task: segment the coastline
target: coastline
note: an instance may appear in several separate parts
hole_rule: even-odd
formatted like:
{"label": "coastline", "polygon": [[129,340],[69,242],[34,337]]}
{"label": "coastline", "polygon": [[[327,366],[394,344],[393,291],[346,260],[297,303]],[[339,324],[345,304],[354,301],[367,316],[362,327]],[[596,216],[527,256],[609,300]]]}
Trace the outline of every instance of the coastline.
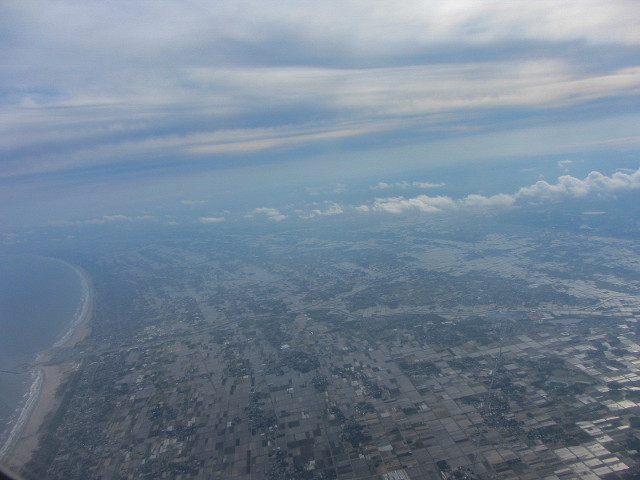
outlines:
{"label": "coastline", "polygon": [[40,429],[48,413],[58,408],[61,398],[56,398],[56,393],[59,387],[71,372],[75,371],[78,366],[77,362],[71,361],[56,365],[47,365],[57,351],[64,348],[70,348],[85,338],[90,332],[90,320],[92,315],[94,296],[90,278],[83,270],[76,266],[63,261],[57,260],[74,270],[81,280],[81,300],[72,320],[64,334],[48,349],[38,354],[32,366],[34,379],[30,388],[28,397],[6,440],[0,449],[0,461],[15,471],[19,471],[30,459],[38,446],[40,434]]}

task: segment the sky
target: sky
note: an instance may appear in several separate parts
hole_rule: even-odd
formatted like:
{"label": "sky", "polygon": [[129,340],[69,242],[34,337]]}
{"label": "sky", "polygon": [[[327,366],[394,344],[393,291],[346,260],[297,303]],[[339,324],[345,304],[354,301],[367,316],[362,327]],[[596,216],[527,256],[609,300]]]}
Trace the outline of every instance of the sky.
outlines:
{"label": "sky", "polygon": [[[245,198],[265,184],[283,189],[368,176],[392,184],[402,171],[406,182],[439,183],[439,179],[412,178],[411,174],[448,164],[481,166],[497,159],[563,155],[568,159],[602,151],[602,174],[615,186],[614,174],[633,176],[635,170],[615,172],[617,155],[636,158],[640,143],[640,2],[627,0],[531,1],[312,1],[130,1],[4,0],[0,6],[0,221],[11,226],[53,222],[135,218],[132,211],[157,202],[210,202],[200,223],[216,224],[226,219],[224,198],[243,191],[245,217],[279,221],[286,217],[266,198]],[[487,203],[472,190],[457,198],[429,193],[383,197],[373,188],[371,201],[352,205],[360,211],[457,208],[470,203],[507,206],[532,195],[537,181],[514,186]],[[541,180],[551,187],[595,180],[572,172],[569,162]],[[328,197],[299,213],[300,218],[346,209]],[[449,206],[431,199],[449,198]],[[572,173],[570,181],[557,178]]]}

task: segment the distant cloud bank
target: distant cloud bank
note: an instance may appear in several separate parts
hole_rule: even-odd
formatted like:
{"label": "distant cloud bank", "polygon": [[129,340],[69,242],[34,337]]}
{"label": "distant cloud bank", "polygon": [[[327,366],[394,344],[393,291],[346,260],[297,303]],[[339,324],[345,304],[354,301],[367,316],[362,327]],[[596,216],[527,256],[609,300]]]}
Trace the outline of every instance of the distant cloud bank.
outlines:
{"label": "distant cloud bank", "polygon": [[[554,183],[543,180],[518,189],[513,193],[498,193],[490,196],[472,193],[456,199],[446,195],[431,196],[423,194],[412,197],[397,196],[377,197],[367,203],[357,204],[340,203],[329,199],[322,201],[314,201],[297,207],[293,205],[278,208],[262,206],[254,208],[244,215],[245,219],[260,221],[280,222],[288,218],[297,218],[303,220],[347,214],[370,214],[379,213],[400,214],[410,212],[432,213],[436,214],[457,211],[481,212],[499,211],[525,204],[540,204],[546,202],[558,202],[564,199],[597,197],[612,198],[618,193],[640,189],[640,168],[636,170],[621,169],[608,176],[594,170],[581,179],[571,175],[560,175]],[[123,224],[145,221],[159,221],[157,217],[148,214],[132,215],[116,213],[79,221],[58,223],[60,225],[100,225]],[[230,216],[232,222],[236,214],[226,210],[215,216],[205,216],[178,219],[173,216],[161,223],[168,226],[182,224],[186,222],[208,225],[226,222]],[[445,185],[440,183],[412,182],[380,182],[374,187],[370,187],[364,192],[389,188],[426,188],[439,187]],[[320,194],[329,195],[336,193],[334,187],[320,191],[313,190],[307,193],[313,196]],[[604,214],[600,211],[584,211],[584,215]],[[202,203],[181,200],[182,204],[189,205]],[[341,185],[339,192],[347,190],[347,186]]]}
{"label": "distant cloud bank", "polygon": [[434,188],[441,187],[445,185],[444,183],[438,183],[420,182],[414,181],[412,182],[402,181],[392,183],[380,182],[370,188],[373,190],[385,189],[397,187],[402,189],[415,188]]}
{"label": "distant cloud bank", "polygon": [[102,224],[114,222],[130,222],[135,221],[152,220],[156,217],[149,215],[145,215],[131,216],[120,214],[114,214],[112,215],[105,215],[101,217],[97,218],[89,219],[84,221],[85,224]]}
{"label": "distant cloud bank", "polygon": [[257,215],[264,215],[268,219],[274,221],[281,221],[287,218],[288,216],[280,213],[279,209],[268,207],[258,207],[253,210],[250,214],[246,215],[246,218],[251,218]]}
{"label": "distant cloud bank", "polygon": [[311,210],[297,209],[296,212],[299,218],[307,219],[312,218],[318,216],[327,216],[336,215],[344,213],[343,207],[337,203],[333,202],[325,202],[324,206],[321,205],[320,208],[312,208]]}
{"label": "distant cloud bank", "polygon": [[447,196],[434,196],[421,195],[411,198],[399,197],[378,198],[370,205],[361,205],[355,208],[359,212],[377,212],[400,213],[412,210],[424,212],[440,212],[449,210],[501,208],[510,207],[514,205],[519,201],[537,202],[559,200],[563,198],[580,198],[592,195],[612,195],[616,193],[640,188],[640,169],[632,172],[616,172],[610,176],[606,176],[596,171],[589,173],[583,180],[569,175],[560,176],[555,184],[544,181],[539,181],[532,185],[521,188],[514,194],[502,193],[490,196],[471,194],[459,199],[453,199]]}
{"label": "distant cloud bank", "polygon": [[556,184],[550,184],[545,181],[540,181],[530,186],[521,188],[514,196],[518,198],[549,199],[558,199],[564,197],[584,197],[591,194],[612,194],[619,191],[631,190],[640,188],[640,169],[631,173],[617,172],[609,177],[602,174],[596,171],[591,172],[584,180],[568,175],[560,176]]}
{"label": "distant cloud bank", "polygon": [[226,221],[225,217],[200,217],[196,220],[200,223],[205,224],[218,223]]}

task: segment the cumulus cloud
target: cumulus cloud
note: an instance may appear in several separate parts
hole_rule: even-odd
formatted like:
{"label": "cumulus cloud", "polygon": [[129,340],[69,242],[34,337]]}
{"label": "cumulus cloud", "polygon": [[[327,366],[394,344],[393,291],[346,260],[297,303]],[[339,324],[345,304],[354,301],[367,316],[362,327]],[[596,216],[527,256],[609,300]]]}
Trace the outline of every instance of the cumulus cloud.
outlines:
{"label": "cumulus cloud", "polygon": [[516,199],[513,195],[507,194],[498,194],[488,197],[476,194],[470,194],[457,202],[460,207],[473,208],[484,208],[505,207],[509,207],[515,203]]}
{"label": "cumulus cloud", "polygon": [[565,168],[566,170],[566,166],[571,164],[572,162],[573,164],[573,160],[568,159],[566,160],[558,161],[557,164],[559,168]]}
{"label": "cumulus cloud", "polygon": [[412,186],[418,188],[436,188],[440,187],[445,186],[445,183],[441,182],[440,183],[420,182],[412,182]]}
{"label": "cumulus cloud", "polygon": [[418,182],[416,181],[410,182],[406,181],[402,181],[390,183],[380,181],[375,185],[370,187],[370,189],[375,190],[394,188],[408,189],[409,188],[424,188],[422,189],[442,187],[446,184],[443,183]]}
{"label": "cumulus cloud", "polygon": [[356,210],[363,212],[375,211],[379,212],[400,213],[412,210],[433,213],[446,211],[459,210],[507,208],[516,205],[519,200],[534,202],[538,202],[568,198],[581,198],[591,195],[606,195],[629,190],[640,189],[640,169],[631,172],[619,171],[614,173],[610,176],[606,176],[596,171],[592,171],[583,180],[569,175],[560,176],[555,184],[544,181],[539,181],[532,185],[520,188],[515,194],[501,193],[490,196],[471,194],[459,199],[453,199],[447,196],[441,196],[433,197],[425,195],[421,195],[411,198],[398,197],[376,198],[371,206],[365,205],[357,206]]}
{"label": "cumulus cloud", "polygon": [[325,205],[320,208],[312,208],[307,210],[301,209],[295,210],[299,218],[307,219],[312,218],[319,216],[329,216],[336,215],[344,213],[344,209],[340,204],[333,202],[325,202]]}
{"label": "cumulus cloud", "polygon": [[447,196],[442,196],[432,197],[425,195],[420,195],[413,198],[396,197],[386,198],[376,198],[370,210],[377,211],[382,211],[392,213],[400,213],[406,210],[417,210],[423,212],[438,212],[444,209],[453,209],[457,208],[456,202]]}
{"label": "cumulus cloud", "polygon": [[619,191],[631,190],[640,188],[640,168],[633,173],[617,172],[610,176],[606,176],[597,171],[593,171],[583,180],[577,178],[570,175],[564,175],[559,177],[557,183],[551,184],[545,181],[541,180],[530,186],[521,188],[515,195],[518,198],[524,198],[536,200],[554,200],[566,197],[572,197],[576,198],[585,197],[592,194],[613,194]]}
{"label": "cumulus cloud", "polygon": [[119,214],[115,214],[117,215],[106,215],[101,218],[105,221],[130,221],[133,219],[130,217],[125,215]]}
{"label": "cumulus cloud", "polygon": [[98,218],[88,219],[84,223],[90,224],[102,224],[110,222],[119,221],[132,221],[131,217],[123,215],[109,215]]}
{"label": "cumulus cloud", "polygon": [[145,215],[131,216],[120,214],[115,214],[111,215],[105,215],[101,217],[86,220],[82,223],[89,224],[102,224],[114,222],[129,222],[136,221],[153,220],[156,218],[151,215]]}
{"label": "cumulus cloud", "polygon": [[264,215],[268,219],[274,221],[281,221],[289,217],[281,213],[278,209],[274,208],[266,207],[258,207],[253,210],[250,214],[246,215],[247,218],[251,218],[257,215]]}
{"label": "cumulus cloud", "polygon": [[196,220],[200,223],[205,224],[218,223],[226,221],[225,217],[200,217]]}

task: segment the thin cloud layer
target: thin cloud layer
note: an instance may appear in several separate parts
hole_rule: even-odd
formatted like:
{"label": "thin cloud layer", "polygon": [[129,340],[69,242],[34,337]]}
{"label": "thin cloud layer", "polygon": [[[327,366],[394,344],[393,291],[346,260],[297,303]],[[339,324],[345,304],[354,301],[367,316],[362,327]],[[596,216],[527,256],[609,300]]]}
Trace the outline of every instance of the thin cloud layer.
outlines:
{"label": "thin cloud layer", "polygon": [[206,159],[286,148],[303,151],[328,142],[347,141],[366,145],[372,134],[398,135],[414,130],[417,140],[425,130],[451,132],[492,128],[494,121],[484,121],[487,110],[518,109],[520,116],[600,102],[601,114],[610,114],[620,98],[637,97],[640,87],[640,35],[636,20],[640,15],[640,4],[627,0],[568,1],[561,4],[521,2],[419,1],[398,2],[382,1],[327,2],[283,1],[276,4],[245,0],[214,4],[200,0],[151,2],[66,2],[3,2],[0,9],[5,34],[0,41],[3,63],[0,69],[0,114],[9,120],[0,124],[0,179],[83,170],[106,176],[113,165],[152,172],[170,162],[187,169],[187,159]]}

